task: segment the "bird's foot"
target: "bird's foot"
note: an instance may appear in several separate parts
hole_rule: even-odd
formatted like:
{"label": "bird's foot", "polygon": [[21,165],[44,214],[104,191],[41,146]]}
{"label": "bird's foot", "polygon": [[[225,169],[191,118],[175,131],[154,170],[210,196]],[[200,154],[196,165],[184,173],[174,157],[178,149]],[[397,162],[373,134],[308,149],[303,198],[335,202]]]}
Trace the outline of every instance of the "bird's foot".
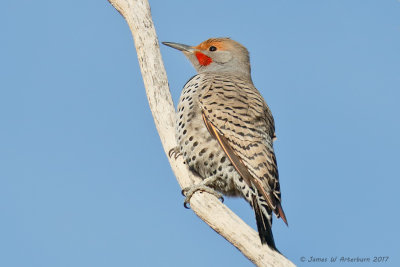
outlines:
{"label": "bird's foot", "polygon": [[174,157],[174,159],[176,159],[181,155],[182,155],[180,151],[179,147],[175,147],[171,149],[170,149],[168,153],[168,156],[171,157],[169,158]]}
{"label": "bird's foot", "polygon": [[206,192],[213,195],[219,199],[224,203],[224,199],[221,193],[218,192],[209,186],[208,184],[212,183],[217,178],[211,177],[202,181],[201,183],[193,185],[194,186],[187,187],[182,190],[182,195],[185,196],[184,205],[185,208],[189,209],[191,208],[187,205],[191,203],[190,202],[191,197],[198,191]]}

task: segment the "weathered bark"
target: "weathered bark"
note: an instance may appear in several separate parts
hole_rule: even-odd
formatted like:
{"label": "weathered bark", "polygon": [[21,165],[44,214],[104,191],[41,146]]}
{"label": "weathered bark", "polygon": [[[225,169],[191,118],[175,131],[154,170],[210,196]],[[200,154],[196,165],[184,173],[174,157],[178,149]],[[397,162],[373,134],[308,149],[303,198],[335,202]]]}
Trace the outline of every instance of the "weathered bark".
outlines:
{"label": "weathered bark", "polygon": [[[175,158],[173,157],[168,157],[168,152],[176,146],[174,129],[175,121],[175,111],[172,99],[169,90],[167,78],[159,48],[159,44],[151,16],[149,4],[147,0],[108,0],[117,9],[127,22],[133,35],[143,79],[149,103],[160,138],[165,152],[181,188],[189,186],[200,181],[199,177],[194,176],[183,162],[182,157]],[[258,233],[244,222],[234,213],[215,197],[207,193],[195,193],[191,199],[190,204],[192,210],[213,229],[236,247],[249,259],[258,266],[294,266],[294,264],[280,254],[272,250],[267,246],[262,246],[259,239]]]}

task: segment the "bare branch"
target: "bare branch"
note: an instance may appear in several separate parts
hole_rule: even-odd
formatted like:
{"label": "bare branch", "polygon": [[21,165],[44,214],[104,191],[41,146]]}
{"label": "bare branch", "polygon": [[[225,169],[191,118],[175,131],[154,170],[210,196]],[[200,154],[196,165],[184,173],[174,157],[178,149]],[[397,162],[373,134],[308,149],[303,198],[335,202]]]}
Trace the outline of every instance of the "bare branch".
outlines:
{"label": "bare branch", "polygon": [[[133,35],[143,79],[149,103],[160,138],[166,154],[176,146],[175,133],[175,111],[172,99],[170,93],[166,74],[159,49],[159,44],[153,22],[152,21],[149,4],[147,0],[108,0],[117,9],[127,22]],[[206,193],[195,193],[191,199],[190,204],[193,211],[213,229],[236,247],[249,259],[258,266],[294,266],[294,264],[280,254],[272,250],[267,246],[262,246],[258,236],[257,232],[240,219],[237,215],[224,205],[215,197]],[[200,181],[199,177],[194,176],[183,162],[182,157],[175,158],[173,157],[168,157],[171,167],[182,189]]]}

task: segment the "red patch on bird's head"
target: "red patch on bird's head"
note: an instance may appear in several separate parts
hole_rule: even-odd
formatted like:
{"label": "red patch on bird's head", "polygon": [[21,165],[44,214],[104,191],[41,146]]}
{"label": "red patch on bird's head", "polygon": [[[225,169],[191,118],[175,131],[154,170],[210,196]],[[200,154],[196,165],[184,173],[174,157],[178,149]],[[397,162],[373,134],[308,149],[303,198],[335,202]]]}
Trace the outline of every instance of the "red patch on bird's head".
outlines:
{"label": "red patch on bird's head", "polygon": [[212,63],[212,58],[207,56],[204,54],[200,52],[197,51],[196,50],[195,55],[198,60],[199,64],[203,66],[207,66]]}

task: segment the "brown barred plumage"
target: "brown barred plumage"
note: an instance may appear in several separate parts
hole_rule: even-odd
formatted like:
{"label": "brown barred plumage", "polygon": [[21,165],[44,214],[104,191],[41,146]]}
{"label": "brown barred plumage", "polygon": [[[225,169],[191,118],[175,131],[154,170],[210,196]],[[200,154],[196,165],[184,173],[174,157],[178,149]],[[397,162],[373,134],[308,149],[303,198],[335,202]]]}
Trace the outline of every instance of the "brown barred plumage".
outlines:
{"label": "brown barred plumage", "polygon": [[238,43],[228,38],[214,38],[206,41],[195,47],[172,43],[163,43],[184,52],[199,73],[187,82],[183,89],[178,106],[176,136],[178,144],[177,151],[181,153],[191,170],[199,174],[204,180],[204,184],[186,189],[187,197],[185,201],[189,201],[192,194],[197,190],[202,190],[202,186],[210,187],[227,196],[240,196],[246,199],[254,209],[261,241],[276,250],[271,228],[272,224],[272,211],[287,223],[285,215],[281,206],[281,195],[277,165],[273,147],[273,140],[275,136],[274,120],[268,107],[258,90],[254,86],[251,79],[249,59],[247,49]]}

